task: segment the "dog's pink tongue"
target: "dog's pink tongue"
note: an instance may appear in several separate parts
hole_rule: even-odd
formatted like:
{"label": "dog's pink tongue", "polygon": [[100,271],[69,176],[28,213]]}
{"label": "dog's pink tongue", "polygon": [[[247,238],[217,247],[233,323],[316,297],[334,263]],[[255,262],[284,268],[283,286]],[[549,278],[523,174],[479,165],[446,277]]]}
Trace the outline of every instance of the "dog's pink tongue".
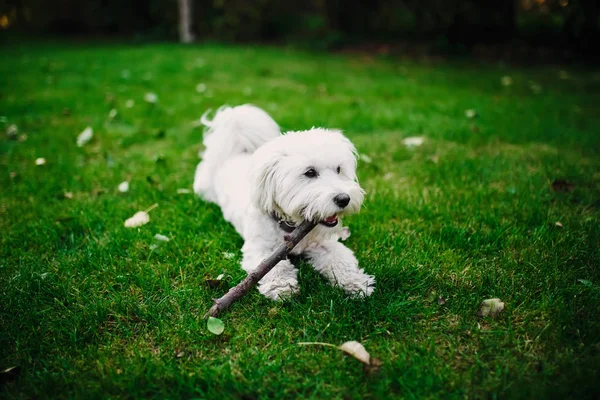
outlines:
{"label": "dog's pink tongue", "polygon": [[329,217],[324,220],[327,223],[332,223],[336,221],[337,220],[337,216],[335,215],[333,215]]}

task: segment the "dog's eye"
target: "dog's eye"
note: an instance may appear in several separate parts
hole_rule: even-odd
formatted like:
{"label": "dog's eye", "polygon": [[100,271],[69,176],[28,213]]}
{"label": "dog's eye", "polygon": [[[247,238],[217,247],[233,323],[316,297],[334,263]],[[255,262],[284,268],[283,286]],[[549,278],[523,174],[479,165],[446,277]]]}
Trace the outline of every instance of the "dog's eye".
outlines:
{"label": "dog's eye", "polygon": [[317,173],[315,169],[313,168],[311,168],[305,172],[304,175],[310,178],[313,178],[317,176]]}
{"label": "dog's eye", "polygon": [[338,166],[336,172],[337,170],[337,174],[340,174],[341,170],[341,168],[342,167]]}

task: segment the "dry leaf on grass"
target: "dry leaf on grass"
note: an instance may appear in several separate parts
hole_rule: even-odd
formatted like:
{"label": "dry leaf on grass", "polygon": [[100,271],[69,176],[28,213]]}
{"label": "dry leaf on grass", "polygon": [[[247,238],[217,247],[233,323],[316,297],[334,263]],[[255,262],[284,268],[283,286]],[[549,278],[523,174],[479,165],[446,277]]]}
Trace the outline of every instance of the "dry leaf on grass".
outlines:
{"label": "dry leaf on grass", "polygon": [[144,100],[149,103],[154,104],[158,102],[158,97],[155,93],[151,92],[149,92],[144,95]]}
{"label": "dry leaf on grass", "polygon": [[8,126],[6,130],[6,134],[8,137],[8,138],[13,140],[16,139],[19,131],[17,125],[13,124],[9,126]]}
{"label": "dry leaf on grass", "polygon": [[504,307],[504,303],[498,298],[489,299],[484,300],[481,304],[479,312],[478,310],[478,315],[483,317],[488,316],[492,317],[503,311]]}
{"label": "dry leaf on grass", "polygon": [[409,148],[412,148],[421,146],[424,142],[424,137],[409,137],[407,138],[406,138],[402,141],[405,146]]}
{"label": "dry leaf on grass", "polygon": [[356,341],[349,341],[342,344],[339,348],[347,354],[352,356],[359,361],[369,366],[371,360],[370,355],[366,350],[362,344]]}
{"label": "dry leaf on grass", "polygon": [[359,159],[360,157],[360,160],[366,163],[372,163],[372,158],[365,154],[360,154]]}
{"label": "dry leaf on grass", "polygon": [[118,185],[118,188],[119,192],[124,193],[129,191],[129,183],[128,181],[124,181]]}
{"label": "dry leaf on grass", "polygon": [[509,76],[504,76],[501,78],[501,82],[502,86],[508,87],[506,86],[511,86],[513,82],[512,78]]}
{"label": "dry leaf on grass", "polygon": [[466,110],[465,111],[465,116],[470,119],[472,119],[476,117],[478,115],[476,110],[474,109],[468,109]]}
{"label": "dry leaf on grass", "polygon": [[154,239],[160,241],[164,242],[168,242],[170,239],[168,237],[161,234],[155,234]]}
{"label": "dry leaf on grass", "polygon": [[77,138],[77,145],[78,147],[82,147],[86,144],[92,139],[93,135],[93,129],[90,127],[86,127],[79,135]]}
{"label": "dry leaf on grass", "polygon": [[370,354],[366,350],[362,344],[356,341],[348,341],[339,346],[334,345],[329,343],[319,342],[301,342],[297,345],[314,345],[330,347],[336,348],[353,357],[357,360],[364,364],[366,372],[372,372],[377,370],[382,364],[380,360],[375,358],[371,358]]}
{"label": "dry leaf on grass", "polygon": [[155,204],[148,209],[144,211],[140,211],[136,213],[130,218],[125,221],[124,226],[128,228],[132,228],[141,226],[146,224],[150,221],[150,217],[148,212],[158,206]]}
{"label": "dry leaf on grass", "polygon": [[223,286],[224,283],[226,283],[226,280],[224,279],[225,275],[223,274],[219,274],[216,279],[210,279],[212,278],[205,279],[205,283],[207,287],[214,289]]}

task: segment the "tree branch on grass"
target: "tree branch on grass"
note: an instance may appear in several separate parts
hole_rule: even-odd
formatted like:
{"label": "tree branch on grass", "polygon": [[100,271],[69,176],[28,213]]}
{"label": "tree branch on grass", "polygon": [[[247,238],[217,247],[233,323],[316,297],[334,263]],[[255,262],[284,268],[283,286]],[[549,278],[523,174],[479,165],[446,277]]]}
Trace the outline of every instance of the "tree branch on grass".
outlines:
{"label": "tree branch on grass", "polygon": [[281,261],[284,260],[293,249],[317,224],[310,221],[304,221],[290,234],[284,236],[284,242],[276,249],[274,253],[260,263],[258,267],[236,286],[232,288],[222,297],[214,300],[214,304],[205,315],[204,318],[211,316],[216,317],[220,312],[225,310],[234,302],[248,293],[250,289],[254,286],[274,267]]}

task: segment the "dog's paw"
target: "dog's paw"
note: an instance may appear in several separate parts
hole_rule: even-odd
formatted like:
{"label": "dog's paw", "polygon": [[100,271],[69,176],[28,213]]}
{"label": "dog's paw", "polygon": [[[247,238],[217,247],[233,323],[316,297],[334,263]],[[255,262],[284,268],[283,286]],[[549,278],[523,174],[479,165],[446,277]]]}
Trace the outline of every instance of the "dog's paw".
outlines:
{"label": "dog's paw", "polygon": [[277,301],[283,301],[290,298],[299,291],[298,281],[289,281],[285,282],[271,281],[273,282],[264,283],[260,284],[258,288],[260,293],[266,297],[272,300]]}
{"label": "dog's paw", "polygon": [[346,293],[352,296],[352,297],[361,298],[367,297],[371,295],[375,289],[375,276],[364,274],[361,269],[361,273],[356,274],[350,279],[349,279],[344,282],[339,282],[338,280],[338,285],[342,287]]}

